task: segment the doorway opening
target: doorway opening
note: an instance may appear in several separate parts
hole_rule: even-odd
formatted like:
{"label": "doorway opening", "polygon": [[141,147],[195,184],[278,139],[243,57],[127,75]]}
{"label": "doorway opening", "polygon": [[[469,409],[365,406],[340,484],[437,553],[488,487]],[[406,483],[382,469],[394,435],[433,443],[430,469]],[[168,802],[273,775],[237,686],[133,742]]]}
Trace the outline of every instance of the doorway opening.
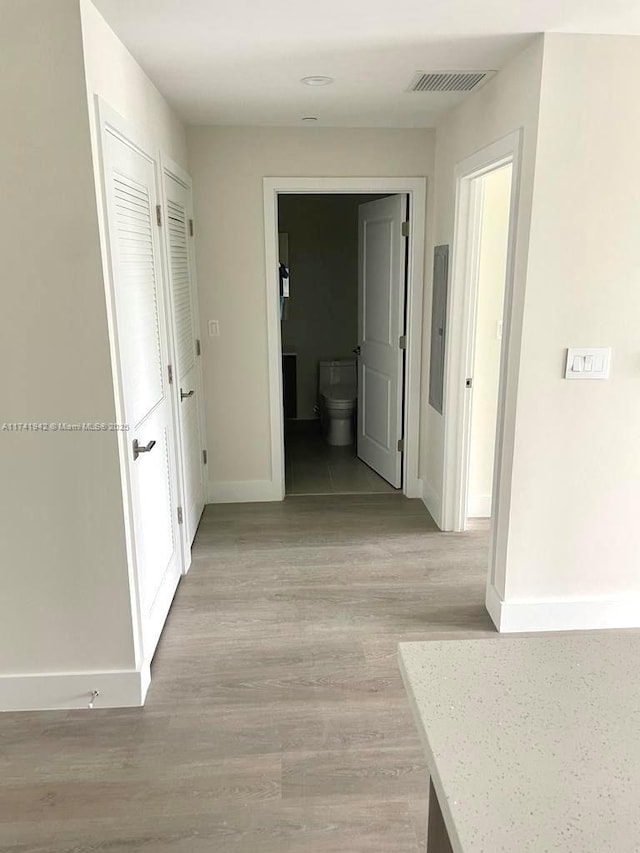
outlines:
{"label": "doorway opening", "polygon": [[387,493],[397,491],[411,497],[420,497],[418,474],[421,333],[426,180],[412,178],[264,178],[271,427],[273,494]]}
{"label": "doorway opening", "polygon": [[456,203],[452,274],[448,310],[451,320],[447,345],[445,395],[446,407],[443,485],[443,529],[460,532],[478,524],[474,518],[490,519],[489,588],[493,585],[504,563],[509,514],[509,489],[502,487],[504,474],[509,468],[513,443],[513,422],[507,406],[507,389],[510,382],[509,355],[516,343],[512,330],[514,295],[514,268],[520,176],[521,132],[514,132],[463,161],[456,167]]}
{"label": "doorway opening", "polygon": [[[402,227],[409,217],[405,195],[333,194],[282,194],[278,198],[278,236],[280,285],[285,465],[285,490],[287,495],[394,493],[402,488],[401,452],[397,449],[397,435],[403,433],[404,352],[398,344],[405,333],[406,251]],[[377,353],[362,352],[363,346],[384,349],[377,382],[371,389],[370,363]],[[388,400],[388,388],[395,398]]]}
{"label": "doorway opening", "polygon": [[512,174],[512,164],[508,163],[476,179],[479,208],[477,220],[477,252],[471,273],[475,280],[473,312],[475,316],[471,345],[471,358],[470,421],[468,443],[468,469],[465,506],[465,528],[470,519],[491,518],[495,448],[505,292]]}

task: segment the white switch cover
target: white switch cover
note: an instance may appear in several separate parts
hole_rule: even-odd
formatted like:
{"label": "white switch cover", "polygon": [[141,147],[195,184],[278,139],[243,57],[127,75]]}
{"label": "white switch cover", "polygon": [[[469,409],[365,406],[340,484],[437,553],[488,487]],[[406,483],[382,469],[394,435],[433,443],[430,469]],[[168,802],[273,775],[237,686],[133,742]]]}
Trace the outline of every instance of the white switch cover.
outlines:
{"label": "white switch cover", "polygon": [[567,354],[564,378],[569,379],[605,379],[609,378],[611,355],[611,348],[588,347],[586,348],[568,348]]}
{"label": "white switch cover", "polygon": [[212,337],[217,337],[220,335],[219,320],[210,320],[208,324],[209,336]]}

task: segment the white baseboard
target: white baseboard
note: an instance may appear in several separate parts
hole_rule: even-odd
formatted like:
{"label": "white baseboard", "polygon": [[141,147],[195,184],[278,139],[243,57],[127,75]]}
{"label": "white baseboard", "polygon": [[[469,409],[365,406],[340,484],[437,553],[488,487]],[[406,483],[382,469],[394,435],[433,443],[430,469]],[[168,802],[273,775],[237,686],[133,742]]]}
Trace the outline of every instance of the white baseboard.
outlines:
{"label": "white baseboard", "polygon": [[281,501],[284,497],[284,490],[282,485],[270,480],[244,481],[209,481],[207,493],[207,503],[256,502]]}
{"label": "white baseboard", "polygon": [[146,666],[141,670],[131,670],[75,673],[50,673],[20,674],[0,676],[0,711],[31,711],[87,708],[93,691],[100,691],[94,702],[94,708],[138,707],[143,705],[150,682],[150,667]]}
{"label": "white baseboard", "polygon": [[502,600],[493,586],[487,588],[486,607],[498,631],[502,633],[634,628],[640,626],[640,596],[636,594],[614,599],[610,598],[509,601]]}
{"label": "white baseboard", "polygon": [[493,583],[489,583],[486,589],[485,606],[496,628],[500,632],[501,630],[500,624],[501,622],[501,607],[503,603]]}
{"label": "white baseboard", "polygon": [[492,499],[491,495],[471,495],[470,493],[468,500],[467,514],[469,518],[491,518],[491,513]]}
{"label": "white baseboard", "polygon": [[406,484],[404,489],[404,493],[407,498],[416,499],[422,499],[423,495],[423,484],[421,479],[409,475],[406,480]]}
{"label": "white baseboard", "polygon": [[423,479],[419,481],[422,485],[422,500],[437,526],[442,530],[442,502],[441,498],[431,486],[427,480]]}

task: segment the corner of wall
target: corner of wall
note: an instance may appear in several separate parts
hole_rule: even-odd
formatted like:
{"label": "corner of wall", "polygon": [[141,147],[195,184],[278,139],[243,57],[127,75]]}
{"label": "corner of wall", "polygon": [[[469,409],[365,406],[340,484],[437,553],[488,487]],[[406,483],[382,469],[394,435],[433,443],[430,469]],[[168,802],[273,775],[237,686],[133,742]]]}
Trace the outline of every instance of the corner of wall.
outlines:
{"label": "corner of wall", "polygon": [[188,164],[187,136],[185,124],[173,109],[91,0],[79,0],[85,72],[90,113],[93,117],[93,98],[97,94],[125,119],[137,125],[157,141],[157,146],[185,169]]}

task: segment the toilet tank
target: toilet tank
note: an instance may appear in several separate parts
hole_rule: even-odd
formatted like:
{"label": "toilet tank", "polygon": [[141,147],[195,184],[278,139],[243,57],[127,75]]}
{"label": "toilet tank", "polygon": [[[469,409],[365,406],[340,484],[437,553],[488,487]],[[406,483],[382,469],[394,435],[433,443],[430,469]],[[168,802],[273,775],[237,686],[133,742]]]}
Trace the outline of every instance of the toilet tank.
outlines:
{"label": "toilet tank", "polygon": [[347,385],[357,386],[356,359],[339,359],[341,360],[323,361],[319,362],[319,387],[321,391],[324,387],[341,383]]}

